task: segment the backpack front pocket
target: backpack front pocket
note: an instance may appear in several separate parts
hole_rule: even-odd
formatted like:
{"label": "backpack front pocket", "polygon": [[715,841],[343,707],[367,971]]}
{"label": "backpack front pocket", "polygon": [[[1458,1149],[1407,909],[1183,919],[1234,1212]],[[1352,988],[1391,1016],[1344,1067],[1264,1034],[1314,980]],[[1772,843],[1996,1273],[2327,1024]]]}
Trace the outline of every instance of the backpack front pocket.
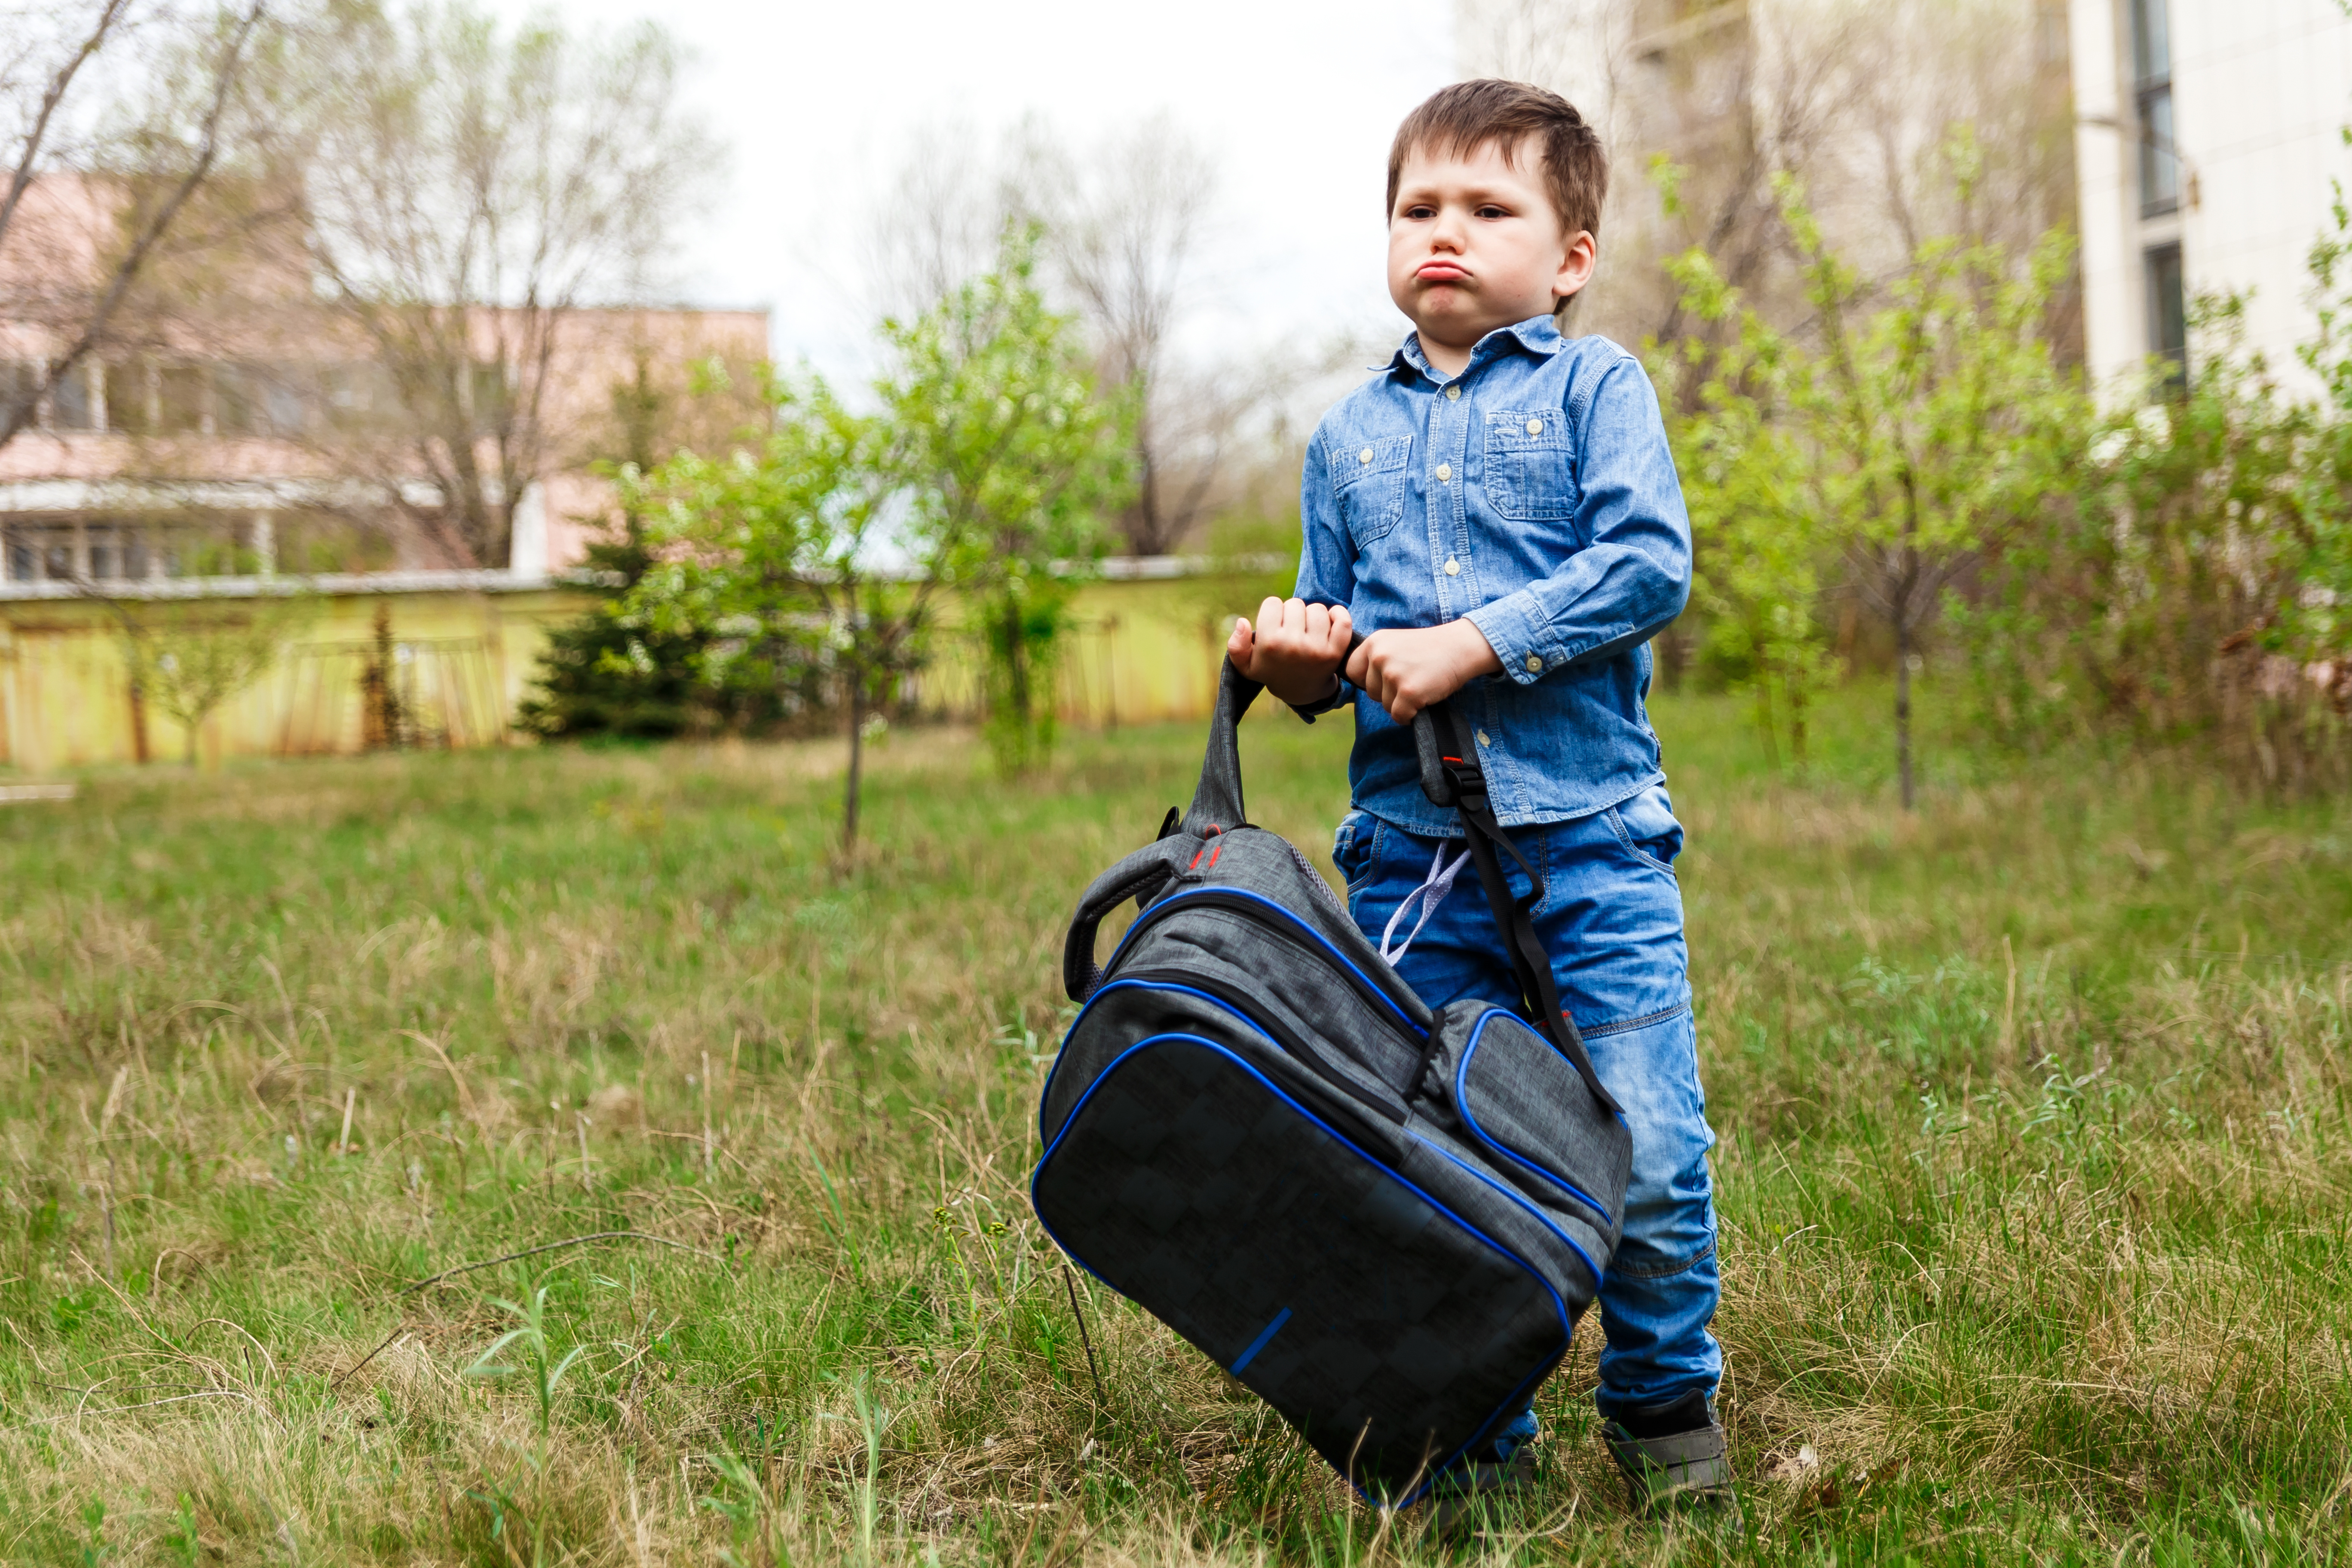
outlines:
{"label": "backpack front pocket", "polygon": [[1452,1087],[1456,1114],[1474,1138],[1512,1170],[1529,1177],[1554,1201],[1565,1197],[1613,1238],[1621,1217],[1592,1194],[1597,1192],[1622,1193],[1629,1172],[1631,1149],[1621,1122],[1595,1112],[1580,1074],[1562,1054],[1515,1015],[1496,1007],[1485,1013],[1474,1026],[1454,1066]]}
{"label": "backpack front pocket", "polygon": [[1274,1407],[1367,1497],[1401,1506],[1417,1500],[1444,1466],[1517,1412],[1566,1350],[1575,1314],[1531,1261],[1434,1193],[1391,1170],[1233,1050],[1203,1037],[1173,1033],[1143,1039],[1101,1070],[1041,1159],[1032,1180],[1033,1207],[1058,1246],[1114,1289],[1139,1302]]}

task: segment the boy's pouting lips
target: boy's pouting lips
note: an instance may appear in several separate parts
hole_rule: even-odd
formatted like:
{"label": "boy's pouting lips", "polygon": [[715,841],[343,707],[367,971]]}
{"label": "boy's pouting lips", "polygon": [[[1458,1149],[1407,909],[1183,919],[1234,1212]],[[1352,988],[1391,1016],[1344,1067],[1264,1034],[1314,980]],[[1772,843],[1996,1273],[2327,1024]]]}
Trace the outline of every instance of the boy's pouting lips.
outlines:
{"label": "boy's pouting lips", "polygon": [[1559,300],[1578,292],[1593,275],[1597,245],[1590,232],[1569,233],[1544,185],[1540,148],[1528,137],[1514,146],[1496,138],[1464,152],[1423,146],[1405,158],[1389,219],[1388,278],[1392,300],[1413,323],[1432,366],[1450,375],[1461,373],[1475,344],[1488,332],[1555,310]]}

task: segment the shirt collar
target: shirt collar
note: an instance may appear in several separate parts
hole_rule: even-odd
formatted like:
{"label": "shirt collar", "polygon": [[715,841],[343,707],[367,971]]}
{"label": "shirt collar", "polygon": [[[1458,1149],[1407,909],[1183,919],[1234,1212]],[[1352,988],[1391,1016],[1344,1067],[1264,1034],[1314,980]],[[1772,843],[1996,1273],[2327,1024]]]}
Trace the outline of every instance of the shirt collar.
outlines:
{"label": "shirt collar", "polygon": [[[1532,355],[1545,358],[1560,351],[1566,342],[1559,332],[1555,317],[1548,312],[1489,332],[1475,345],[1464,375],[1504,352],[1507,340]],[[1392,374],[1400,370],[1411,371],[1440,384],[1446,380],[1426,361],[1416,331],[1408,333],[1389,362],[1378,368]]]}

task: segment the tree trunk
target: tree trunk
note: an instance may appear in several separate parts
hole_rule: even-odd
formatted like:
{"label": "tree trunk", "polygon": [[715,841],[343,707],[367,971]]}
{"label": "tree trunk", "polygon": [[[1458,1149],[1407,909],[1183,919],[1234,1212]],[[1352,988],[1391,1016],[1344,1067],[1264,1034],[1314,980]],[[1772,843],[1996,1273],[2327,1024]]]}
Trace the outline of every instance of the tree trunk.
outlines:
{"label": "tree trunk", "polygon": [[1021,604],[1017,598],[1007,596],[1005,626],[1007,658],[1008,705],[1011,710],[1019,771],[1026,772],[1029,761],[1031,699],[1025,631]]}
{"label": "tree trunk", "polygon": [[1910,626],[1908,614],[1899,610],[1895,622],[1896,657],[1895,717],[1901,805],[1906,812],[1915,808],[1915,787],[1911,737],[1910,663]]}
{"label": "tree trunk", "polygon": [[1801,677],[1786,674],[1784,666],[1784,700],[1788,710],[1790,732],[1790,750],[1793,770],[1801,782],[1805,778],[1808,763],[1806,711],[1809,695]]}
{"label": "tree trunk", "polygon": [[129,700],[135,762],[142,766],[151,762],[151,747],[143,684],[135,675],[129,684]]}
{"label": "tree trunk", "polygon": [[862,672],[853,671],[849,679],[848,708],[848,759],[844,811],[843,853],[845,859],[853,857],[856,850],[862,778],[863,730],[865,716],[865,689]]}
{"label": "tree trunk", "polygon": [[1903,479],[1905,509],[1899,555],[1900,564],[1893,603],[1896,666],[1895,727],[1901,806],[1906,813],[1915,809],[1916,796],[1912,742],[1910,687],[1914,616],[1913,600],[1920,570],[1916,543],[1918,522],[1918,503],[1915,477],[1906,469]]}

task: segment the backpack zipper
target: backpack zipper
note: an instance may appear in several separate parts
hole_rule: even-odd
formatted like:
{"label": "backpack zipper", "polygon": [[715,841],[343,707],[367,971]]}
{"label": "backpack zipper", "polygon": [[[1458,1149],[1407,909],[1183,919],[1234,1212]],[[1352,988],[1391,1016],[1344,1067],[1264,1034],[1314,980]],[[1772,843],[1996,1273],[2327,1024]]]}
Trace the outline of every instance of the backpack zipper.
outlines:
{"label": "backpack zipper", "polygon": [[[1168,896],[1150,907],[1132,922],[1103,972],[1106,981],[1117,973],[1120,957],[1140,932],[1166,913],[1199,903],[1233,910],[1266,930],[1312,952],[1318,948],[1336,963],[1353,987],[1420,1050],[1430,1037],[1429,1031],[1412,1023],[1401,1006],[1324,938],[1293,912],[1270,898],[1234,889],[1205,888]],[[1267,910],[1280,915],[1288,924],[1281,926],[1265,918]]]}
{"label": "backpack zipper", "polygon": [[1340,1070],[1327,1056],[1279,1021],[1261,1016],[1234,987],[1188,970],[1144,968],[1118,976],[1119,980],[1148,984],[1161,983],[1207,994],[1238,1014],[1330,1087],[1354,1100],[1402,1129],[1409,1121],[1409,1112],[1403,1104],[1387,1101]]}
{"label": "backpack zipper", "polygon": [[1497,1014],[1524,1025],[1526,1021],[1506,1009],[1496,1008],[1481,1016],[1472,1030],[1456,1068],[1452,1094],[1457,1117],[1477,1140],[1504,1159],[1563,1193],[1588,1210],[1598,1219],[1604,1232],[1612,1226],[1608,1212],[1589,1194],[1528,1155],[1503,1143],[1478,1121],[1469,1101],[1467,1073],[1478,1048],[1486,1022]]}

